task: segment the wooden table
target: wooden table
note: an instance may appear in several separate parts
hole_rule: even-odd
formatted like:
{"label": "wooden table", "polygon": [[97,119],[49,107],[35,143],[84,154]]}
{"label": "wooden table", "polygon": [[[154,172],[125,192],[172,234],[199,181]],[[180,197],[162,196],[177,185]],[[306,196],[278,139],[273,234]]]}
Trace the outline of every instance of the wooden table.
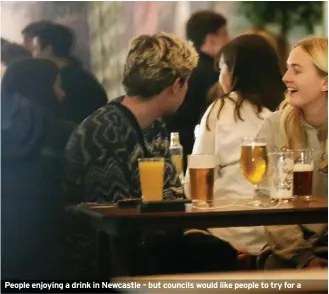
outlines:
{"label": "wooden table", "polygon": [[192,228],[197,228],[202,229],[216,227],[235,227],[267,225],[305,224],[320,223],[324,223],[328,222],[328,206],[325,200],[314,200],[309,202],[287,203],[282,203],[278,207],[270,208],[263,208],[247,207],[248,200],[239,202],[242,206],[236,206],[220,208],[213,210],[193,209],[181,212],[174,212],[140,213],[137,208],[124,208],[120,209],[113,205],[81,205],[74,208],[75,211],[83,213],[90,216],[96,228],[113,236],[129,235],[137,230],[149,231],[160,230],[168,230]]}
{"label": "wooden table", "polygon": [[239,227],[248,226],[271,225],[301,224],[324,223],[328,223],[328,206],[326,200],[314,199],[309,202],[305,202],[301,201],[289,203],[283,203],[276,207],[258,208],[247,206],[249,199],[239,201],[240,206],[236,206],[217,208],[213,210],[191,209],[182,212],[140,213],[137,208],[122,208],[120,209],[113,205],[80,205],[70,209],[76,213],[82,213],[86,216],[89,216],[93,225],[98,231],[103,233],[100,238],[99,247],[100,252],[108,252],[108,246],[112,247],[112,254],[99,259],[104,263],[103,269],[109,266],[105,261],[108,257],[113,263],[116,259],[116,271],[111,273],[107,272],[105,275],[119,276],[130,275],[125,268],[125,265],[127,256],[125,252],[129,242],[129,236],[136,235],[137,232],[149,232],[163,230],[169,231],[174,230],[193,228],[203,229],[217,227]]}

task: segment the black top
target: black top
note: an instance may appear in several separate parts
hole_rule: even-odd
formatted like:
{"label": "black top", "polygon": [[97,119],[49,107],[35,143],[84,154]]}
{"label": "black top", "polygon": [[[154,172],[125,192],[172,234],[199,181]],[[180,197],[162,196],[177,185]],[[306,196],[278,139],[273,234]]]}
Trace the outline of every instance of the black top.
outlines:
{"label": "black top", "polygon": [[1,267],[2,279],[22,280],[45,279],[62,279],[66,277],[66,251],[64,245],[64,206],[65,200],[62,196],[61,182],[62,168],[62,152],[70,134],[73,130],[74,124],[63,122],[53,118],[50,112],[20,94],[1,96],[1,145],[2,149],[1,172],[1,250],[2,254]]}
{"label": "black top", "polygon": [[176,113],[172,116],[168,117],[165,119],[167,126],[169,132],[175,132],[183,130],[190,130],[193,132],[195,127],[199,122],[207,107],[207,96],[210,89],[218,80],[219,74],[215,67],[215,59],[201,52],[199,52],[199,61],[197,66],[190,77],[188,84],[188,89],[187,94],[183,103]]}
{"label": "black top", "polygon": [[62,104],[63,110],[63,118],[72,122],[79,123],[99,108],[103,106],[107,103],[107,94],[102,86],[93,75],[82,68],[73,64],[71,64],[61,69],[60,72],[62,87],[65,93],[65,97]]}
{"label": "black top", "polygon": [[180,142],[183,147],[184,157],[184,171],[187,167],[187,155],[192,153],[194,142],[194,131],[195,127],[200,121],[208,106],[208,92],[218,80],[219,73],[215,70],[215,59],[201,52],[199,52],[199,61],[188,82],[188,90],[183,103],[176,113],[172,116],[164,118],[167,126],[168,132],[179,132]]}

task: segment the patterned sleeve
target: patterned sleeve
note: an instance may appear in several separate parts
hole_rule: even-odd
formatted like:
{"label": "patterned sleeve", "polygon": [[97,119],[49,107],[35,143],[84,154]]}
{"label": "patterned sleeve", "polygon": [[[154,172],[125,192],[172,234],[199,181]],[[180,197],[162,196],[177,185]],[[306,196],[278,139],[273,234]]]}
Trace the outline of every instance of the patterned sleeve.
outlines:
{"label": "patterned sleeve", "polygon": [[132,195],[128,179],[129,178],[127,169],[128,153],[127,149],[120,143],[118,134],[122,133],[122,126],[114,126],[109,123],[97,121],[105,118],[95,115],[78,127],[72,135],[66,148],[65,157],[65,185],[68,196],[73,203],[88,202],[99,202],[114,203]]}
{"label": "patterned sleeve", "polygon": [[163,198],[166,200],[180,199],[185,198],[181,181],[176,171],[176,168],[171,159],[169,148],[169,138],[165,124],[162,120],[158,120],[153,124],[152,128],[154,132],[155,136],[154,136],[152,145],[153,149],[153,153],[157,156],[164,157],[165,161],[165,166],[164,189],[164,194]]}

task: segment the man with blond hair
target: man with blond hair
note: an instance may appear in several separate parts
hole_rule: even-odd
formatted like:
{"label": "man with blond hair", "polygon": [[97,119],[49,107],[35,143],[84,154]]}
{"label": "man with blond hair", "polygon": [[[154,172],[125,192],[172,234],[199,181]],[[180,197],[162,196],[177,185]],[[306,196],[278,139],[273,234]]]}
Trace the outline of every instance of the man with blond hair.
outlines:
{"label": "man with blond hair", "polygon": [[143,35],[135,38],[132,42],[126,59],[122,83],[126,93],[124,97],[119,97],[90,116],[75,130],[67,146],[66,158],[67,178],[67,186],[70,192],[70,196],[78,196],[72,201],[79,202],[83,201],[96,202],[115,202],[128,198],[141,198],[141,192],[138,168],[138,158],[151,157],[165,157],[165,169],[164,198],[182,197],[182,189],[168,153],[168,137],[165,127],[159,119],[164,115],[174,113],[183,101],[187,90],[187,80],[197,63],[198,56],[194,48],[173,35],[162,33],[157,33],[153,35]]}
{"label": "man with blond hair", "polygon": [[[181,104],[187,91],[187,80],[197,63],[198,56],[194,48],[173,35],[162,33],[157,33],[153,35],[142,35],[132,40],[125,64],[122,84],[126,92],[125,96],[115,98],[107,105],[98,110],[81,123],[73,133],[66,148],[65,165],[65,184],[70,202],[77,203],[84,202],[115,203],[126,198],[141,198],[141,190],[139,178],[138,158],[153,157],[165,157],[164,191],[163,195],[164,199],[180,198],[184,197],[182,187],[169,155],[169,140],[165,125],[159,118],[166,114],[170,114],[176,111]],[[71,244],[74,255],[73,265],[79,268],[73,269],[77,274],[76,279],[88,279],[97,278],[94,265],[95,255],[92,251],[94,241],[91,235],[77,223],[73,223]]]}
{"label": "man with blond hair", "polygon": [[[90,116],[75,130],[67,146],[66,159],[66,181],[71,201],[76,203],[83,202],[98,202],[115,203],[126,198],[141,198],[141,190],[138,165],[138,158],[165,157],[164,191],[163,199],[175,199],[184,197],[183,190],[174,166],[169,155],[169,139],[165,125],[160,118],[174,113],[182,103],[187,91],[187,81],[198,61],[198,54],[192,45],[184,42],[174,35],[163,33],[157,33],[153,35],[143,35],[136,38],[132,41],[126,60],[122,82],[126,93],[124,97],[119,97]],[[168,273],[172,271],[184,272],[195,269],[193,258],[188,254],[196,252],[202,252],[207,250],[221,256],[224,247],[224,255],[231,257],[229,264],[233,266],[236,251],[228,244],[216,238],[208,235],[197,236],[186,236],[174,233],[175,238],[171,235],[151,236],[151,248],[140,244],[141,251],[133,255],[135,264],[143,266],[145,271],[138,271],[131,274],[162,273]],[[93,264],[95,253],[85,252],[81,256],[85,263],[80,276],[75,278],[92,278]],[[80,235],[80,240],[71,243],[80,244],[84,243],[90,245],[79,247],[91,248],[91,237],[82,240]],[[224,261],[212,257],[211,264],[218,268]],[[209,265],[207,257],[202,264]],[[79,249],[74,248],[75,256]],[[86,261],[86,256],[90,256],[90,260]],[[145,238],[145,244],[149,244]]]}

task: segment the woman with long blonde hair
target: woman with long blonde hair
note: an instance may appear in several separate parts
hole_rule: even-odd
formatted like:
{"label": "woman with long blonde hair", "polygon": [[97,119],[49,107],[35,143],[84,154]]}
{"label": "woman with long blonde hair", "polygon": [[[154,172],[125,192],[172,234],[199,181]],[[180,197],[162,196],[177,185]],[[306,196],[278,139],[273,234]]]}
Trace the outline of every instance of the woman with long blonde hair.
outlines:
{"label": "woman with long blonde hair", "polygon": [[[267,139],[268,145],[281,149],[293,149],[308,148],[313,149],[314,172],[313,177],[313,195],[320,197],[327,197],[328,190],[327,165],[327,154],[328,76],[328,39],[320,37],[308,37],[295,45],[287,60],[287,70],[284,76],[283,80],[287,87],[287,96],[280,106],[280,110],[269,117],[265,122],[258,136]],[[267,260],[265,267],[269,268],[298,267],[296,268],[327,266],[327,224],[317,224],[315,225],[273,226],[266,228],[271,255]]]}

